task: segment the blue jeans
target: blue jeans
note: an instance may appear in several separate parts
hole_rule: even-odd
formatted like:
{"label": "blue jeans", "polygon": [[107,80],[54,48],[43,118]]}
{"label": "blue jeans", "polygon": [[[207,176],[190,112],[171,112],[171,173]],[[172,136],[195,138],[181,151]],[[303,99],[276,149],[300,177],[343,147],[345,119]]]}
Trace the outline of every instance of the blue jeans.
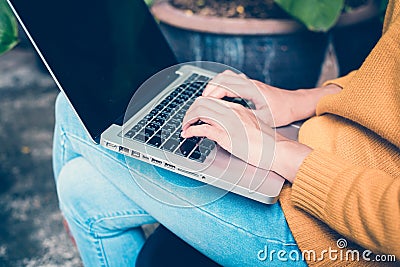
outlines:
{"label": "blue jeans", "polygon": [[145,241],[141,225],[159,222],[201,252],[220,264],[226,266],[278,266],[290,264],[292,266],[307,266],[301,259],[301,254],[287,224],[279,203],[272,205],[265,205],[219,189],[208,186],[204,191],[203,184],[188,178],[105,149],[91,141],[64,96],[60,94],[56,103],[56,122],[54,138],[53,163],[60,207],[74,237],[85,266],[134,266],[138,254]]}

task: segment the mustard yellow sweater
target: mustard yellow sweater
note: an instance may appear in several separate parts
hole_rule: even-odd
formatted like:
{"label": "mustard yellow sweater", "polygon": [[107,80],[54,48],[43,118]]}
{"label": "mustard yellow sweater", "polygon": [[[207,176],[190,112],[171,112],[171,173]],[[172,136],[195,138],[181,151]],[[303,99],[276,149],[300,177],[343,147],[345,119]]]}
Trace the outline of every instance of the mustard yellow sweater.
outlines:
{"label": "mustard yellow sweater", "polygon": [[[347,249],[359,249],[360,257],[366,248],[377,254],[391,254],[396,256],[398,267],[400,263],[400,1],[390,0],[387,9],[382,37],[359,70],[355,71],[345,77],[327,82],[336,84],[344,88],[340,93],[324,97],[317,106],[317,116],[307,121],[302,127],[299,134],[299,141],[314,149],[302,164],[292,187],[286,186],[281,195],[280,201],[291,230],[301,250],[315,250],[318,257],[322,251],[330,248],[339,250],[336,241],[342,237],[349,242]],[[326,255],[323,261],[307,260],[308,265],[327,266],[341,266],[348,265],[361,266],[374,265],[374,262],[363,262],[340,260],[332,261]]]}

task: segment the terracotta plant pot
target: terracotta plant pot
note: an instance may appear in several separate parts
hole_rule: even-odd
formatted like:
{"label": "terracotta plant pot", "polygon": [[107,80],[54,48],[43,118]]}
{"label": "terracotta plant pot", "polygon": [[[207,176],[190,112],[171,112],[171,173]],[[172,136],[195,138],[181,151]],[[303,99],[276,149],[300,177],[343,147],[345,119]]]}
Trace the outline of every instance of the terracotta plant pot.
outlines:
{"label": "terracotta plant pot", "polygon": [[305,88],[313,87],[316,83],[320,74],[321,68],[328,42],[328,34],[311,32],[307,30],[300,24],[293,20],[281,20],[239,19],[192,15],[188,15],[183,11],[175,8],[166,1],[153,5],[152,12],[160,22],[160,26],[163,32],[175,53],[179,61],[213,61],[229,65],[243,72],[250,77],[260,80],[272,85],[288,89]]}

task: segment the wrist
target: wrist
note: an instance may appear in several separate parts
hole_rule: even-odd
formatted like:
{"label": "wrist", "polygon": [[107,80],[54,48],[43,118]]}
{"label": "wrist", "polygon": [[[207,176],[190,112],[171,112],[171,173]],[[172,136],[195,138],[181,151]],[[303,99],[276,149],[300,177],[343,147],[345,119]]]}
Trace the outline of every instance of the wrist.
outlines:
{"label": "wrist", "polygon": [[290,111],[293,121],[303,120],[311,117],[315,115],[317,106],[320,100],[325,96],[338,93],[342,88],[334,84],[330,84],[325,86],[311,89],[301,89],[293,91],[293,97],[289,98],[291,110]]}
{"label": "wrist", "polygon": [[274,160],[272,166],[272,170],[280,175],[293,184],[297,173],[300,167],[304,160],[313,150],[307,146],[292,140],[283,140],[276,142],[275,151],[275,155]]}

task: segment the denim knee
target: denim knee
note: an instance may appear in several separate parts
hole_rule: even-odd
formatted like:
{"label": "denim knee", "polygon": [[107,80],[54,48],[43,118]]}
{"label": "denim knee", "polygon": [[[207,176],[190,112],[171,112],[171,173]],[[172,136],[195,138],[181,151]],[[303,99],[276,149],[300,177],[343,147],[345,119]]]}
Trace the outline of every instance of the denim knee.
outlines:
{"label": "denim knee", "polygon": [[86,160],[82,157],[78,157],[68,162],[63,168],[60,173],[57,184],[57,190],[60,204],[60,208],[69,222],[72,221],[77,224],[86,231],[98,236],[109,236],[133,228],[146,224],[155,222],[155,220],[145,211],[111,184]]}
{"label": "denim knee", "polygon": [[57,191],[60,208],[65,217],[71,218],[80,225],[84,225],[92,215],[93,209],[88,207],[90,201],[86,196],[89,189],[90,191],[90,186],[87,182],[87,178],[80,175],[88,171],[83,170],[86,164],[83,158],[79,157],[68,162],[62,167],[57,180]]}

